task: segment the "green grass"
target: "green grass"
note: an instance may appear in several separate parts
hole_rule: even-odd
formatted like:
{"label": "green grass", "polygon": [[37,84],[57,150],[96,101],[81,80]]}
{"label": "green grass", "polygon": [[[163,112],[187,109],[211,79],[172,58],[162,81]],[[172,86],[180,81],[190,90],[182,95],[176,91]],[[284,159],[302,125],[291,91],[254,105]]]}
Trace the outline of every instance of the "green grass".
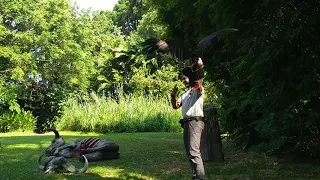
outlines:
{"label": "green grass", "polygon": [[81,131],[102,133],[119,132],[177,132],[182,131],[178,122],[181,117],[181,110],[175,110],[172,108],[169,100],[162,97],[142,97],[132,95],[122,97],[119,104],[114,100],[109,98],[105,99],[96,96],[93,101],[89,102],[79,103],[72,99],[68,100],[61,116],[56,123],[57,129],[72,131]]}
{"label": "green grass", "polygon": [[[43,150],[47,147],[54,136],[52,132],[47,134],[39,135],[27,132],[20,132],[0,134],[0,180],[11,179],[15,180],[18,179],[28,180],[47,179],[110,179],[118,180],[123,179],[146,180],[185,180],[190,179],[191,174],[187,158],[184,151],[181,133],[167,133],[163,132],[145,133],[115,133],[105,134],[87,133],[69,132],[65,131],[60,133],[68,141],[80,138],[86,138],[92,136],[111,139],[120,145],[121,158],[116,160],[103,161],[99,162],[90,162],[88,171],[84,174],[76,174],[64,173],[60,174],[46,175],[37,168],[37,159]],[[284,180],[301,179],[319,179],[320,175],[320,166],[309,164],[294,164],[256,153],[239,151],[232,148],[225,142],[225,161],[218,163],[205,163],[205,166],[208,180],[218,179],[223,180],[237,179],[242,180],[258,180],[263,179],[267,180],[274,179]]]}

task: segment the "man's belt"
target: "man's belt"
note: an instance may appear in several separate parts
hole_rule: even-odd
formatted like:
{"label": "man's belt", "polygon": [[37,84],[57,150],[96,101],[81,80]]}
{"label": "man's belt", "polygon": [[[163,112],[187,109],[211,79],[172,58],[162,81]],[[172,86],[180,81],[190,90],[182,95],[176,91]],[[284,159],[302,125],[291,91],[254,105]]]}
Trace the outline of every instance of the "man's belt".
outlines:
{"label": "man's belt", "polygon": [[193,121],[191,120],[199,121],[203,121],[204,117],[198,116],[194,116],[196,117],[192,117],[184,118],[185,121]]}
{"label": "man's belt", "polygon": [[190,117],[181,119],[179,122],[181,125],[181,127],[183,127],[183,123],[190,121],[194,121],[192,120],[199,121],[204,121],[204,117],[198,116],[194,116],[196,117]]}

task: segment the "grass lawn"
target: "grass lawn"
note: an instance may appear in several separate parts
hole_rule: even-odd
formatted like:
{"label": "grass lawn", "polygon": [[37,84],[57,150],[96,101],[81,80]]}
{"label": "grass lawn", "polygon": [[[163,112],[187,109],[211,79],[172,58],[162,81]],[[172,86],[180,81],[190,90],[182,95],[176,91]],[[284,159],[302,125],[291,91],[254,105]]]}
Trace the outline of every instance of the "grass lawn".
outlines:
{"label": "grass lawn", "polygon": [[[92,136],[111,139],[120,145],[120,149],[121,159],[97,162],[90,162],[88,171],[84,174],[73,174],[67,173],[46,175],[37,168],[37,160],[39,156],[48,145],[54,136],[53,132],[48,133],[41,135],[25,132],[10,133],[0,134],[0,180],[10,179],[14,180],[19,179],[27,180],[46,179],[112,179],[117,180],[122,179],[149,180],[178,180],[191,179],[191,174],[187,158],[184,151],[181,133],[131,133],[109,134],[82,133],[72,132],[60,132],[67,142],[79,138],[83,139]],[[285,179],[289,180],[296,179],[306,180],[313,179],[320,179],[320,165],[304,164],[295,164],[279,160],[260,154],[235,150],[231,148],[225,148],[225,161],[218,163],[205,163],[206,172],[208,180],[212,180],[216,179],[223,180],[237,179],[242,180],[278,179],[280,180]],[[77,167],[82,165],[77,162],[73,160]]]}

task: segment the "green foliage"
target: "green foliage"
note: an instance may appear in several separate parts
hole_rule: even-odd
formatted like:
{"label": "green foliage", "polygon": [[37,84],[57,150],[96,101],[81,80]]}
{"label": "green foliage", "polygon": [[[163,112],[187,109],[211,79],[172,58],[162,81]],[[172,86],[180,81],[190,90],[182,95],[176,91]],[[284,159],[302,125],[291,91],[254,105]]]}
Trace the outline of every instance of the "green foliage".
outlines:
{"label": "green foliage", "polygon": [[168,0],[164,1],[152,1],[151,5],[158,10],[159,16],[163,22],[168,24],[169,30],[173,36],[184,37],[190,47],[194,46],[200,39],[216,30],[229,27],[240,29],[238,33],[230,34],[213,41],[203,56],[206,72],[206,81],[214,86],[206,88],[210,96],[209,101],[217,103],[219,108],[219,115],[224,130],[229,132],[234,139],[245,148],[252,147],[260,147],[263,151],[285,153],[294,152],[298,154],[311,155],[319,154],[320,141],[319,136],[319,88],[320,82],[318,56],[319,58],[319,24],[315,23],[319,14],[320,2],[315,0],[311,1],[262,1],[258,3],[250,0],[240,1],[229,1],[211,0],[199,1],[195,0],[181,1]]}
{"label": "green foliage", "polygon": [[[178,79],[180,66],[177,66],[177,61],[167,57],[157,57],[156,59],[144,56],[140,54],[141,49],[140,44],[144,39],[152,37],[162,37],[167,33],[167,28],[159,20],[155,9],[150,9],[147,2],[143,3],[140,1],[120,1],[114,10],[114,23],[118,26],[122,23],[122,32],[125,36],[126,41],[113,48],[112,57],[105,61],[99,68],[99,75],[96,77],[99,81],[99,88],[95,89],[101,94],[113,97],[119,96],[114,92],[123,91],[122,94],[153,94],[167,96],[174,85],[174,81]],[[125,23],[134,26],[134,28],[130,30],[130,37],[123,29]],[[144,7],[142,11],[133,13],[130,9],[140,5]],[[127,18],[123,21],[130,21],[130,22],[121,22],[125,16]],[[130,24],[131,22],[132,19],[136,19],[134,23]]]}
{"label": "green foliage", "polygon": [[17,86],[11,85],[5,85],[5,83],[4,82],[0,80],[0,113],[2,113],[8,111],[14,111],[18,113],[20,112],[20,107],[16,100],[17,96],[18,89]]}
{"label": "green foliage", "polygon": [[129,96],[122,97],[120,103],[110,98],[105,99],[94,96],[93,101],[81,103],[73,99],[69,99],[63,112],[61,117],[56,124],[57,129],[74,131],[97,132],[103,133],[112,132],[157,132],[161,131],[168,132],[176,132],[182,130],[178,122],[181,117],[181,111],[177,110],[178,111],[173,110],[168,99],[157,97],[144,97],[131,95]]}
{"label": "green foliage", "polygon": [[116,48],[122,40],[112,22],[112,14],[109,12],[99,12],[79,11],[66,0],[34,1],[25,1],[15,0],[13,1],[1,1],[0,10],[1,14],[0,29],[0,60],[1,87],[9,88],[9,90],[1,90],[0,93],[8,94],[8,92],[12,95],[10,100],[3,99],[0,104],[0,109],[7,111],[8,108],[18,111],[20,107],[32,111],[33,115],[39,117],[37,122],[36,131],[41,132],[44,127],[49,126],[59,114],[63,100],[70,96],[82,96],[82,98],[86,98],[88,90],[98,85],[96,78],[98,76],[100,65],[109,60],[112,55],[112,50]]}
{"label": "green foliage", "polygon": [[26,111],[22,110],[21,112],[17,113],[13,112],[3,113],[0,117],[0,132],[2,133],[7,132],[11,132],[19,130],[24,130],[22,131],[29,130],[33,130],[36,120],[36,118],[28,111]]}
{"label": "green foliage", "polygon": [[[252,13],[251,17],[246,17],[245,22],[236,24],[250,31],[250,34],[246,33],[240,36],[242,40],[238,47],[238,54],[229,67],[234,70],[231,75],[231,82],[228,82],[229,87],[225,93],[224,100],[226,107],[229,111],[227,112],[228,120],[225,125],[233,132],[234,137],[239,137],[240,142],[244,143],[248,148],[252,145],[258,144],[261,149],[268,150],[272,152],[292,152],[301,153],[307,155],[314,155],[319,154],[318,148],[320,144],[319,138],[319,122],[315,119],[319,119],[318,115],[313,113],[318,111],[319,83],[316,58],[319,54],[319,46],[314,42],[313,37],[314,29],[320,28],[314,22],[314,16],[317,13],[314,8],[320,7],[319,2],[311,1],[303,5],[295,1],[280,1],[275,4],[270,2],[266,2],[260,5],[250,7],[255,9]],[[263,19],[264,14],[273,14],[273,15]],[[248,23],[251,27],[243,26]],[[239,8],[239,13],[243,13]]]}
{"label": "green foliage", "polygon": [[136,30],[139,23],[139,21],[147,8],[143,2],[143,0],[133,0],[135,1],[129,0],[119,0],[119,2],[115,5],[114,10],[115,14],[114,18],[114,22],[116,26],[121,27],[123,34],[129,36],[131,32],[135,31]]}
{"label": "green foliage", "polygon": [[[177,70],[179,66],[173,65],[166,62],[165,66],[160,64],[163,59],[160,59],[158,62],[156,58],[150,60],[146,60],[142,62],[139,68],[134,70],[134,74],[131,79],[129,85],[134,87],[134,92],[140,94],[142,93],[151,95],[166,96],[170,94],[173,87],[177,84],[181,87],[183,86],[179,79],[180,72]],[[173,58],[167,57],[165,61],[168,61]],[[177,60],[173,60],[174,63]]]}

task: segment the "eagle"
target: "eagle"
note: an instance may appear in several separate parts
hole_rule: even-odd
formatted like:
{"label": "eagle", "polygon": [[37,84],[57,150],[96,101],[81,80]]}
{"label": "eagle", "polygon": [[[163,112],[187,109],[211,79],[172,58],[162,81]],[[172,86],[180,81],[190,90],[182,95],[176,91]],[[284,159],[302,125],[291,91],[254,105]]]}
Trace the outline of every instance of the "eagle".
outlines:
{"label": "eagle", "polygon": [[188,54],[191,54],[190,57],[185,58],[183,54],[187,54],[183,47],[184,43],[180,39],[170,40],[164,40],[152,38],[148,39],[141,43],[143,48],[142,50],[144,54],[150,54],[155,52],[167,54],[169,53],[180,60],[184,62],[184,66],[182,72],[182,74],[188,77],[190,81],[196,81],[204,77],[204,71],[203,69],[204,65],[201,57],[206,48],[211,44],[212,40],[218,37],[223,34],[233,32],[237,32],[239,29],[231,28],[226,28],[221,30],[214,32],[200,40],[197,45],[193,52],[188,52]]}

